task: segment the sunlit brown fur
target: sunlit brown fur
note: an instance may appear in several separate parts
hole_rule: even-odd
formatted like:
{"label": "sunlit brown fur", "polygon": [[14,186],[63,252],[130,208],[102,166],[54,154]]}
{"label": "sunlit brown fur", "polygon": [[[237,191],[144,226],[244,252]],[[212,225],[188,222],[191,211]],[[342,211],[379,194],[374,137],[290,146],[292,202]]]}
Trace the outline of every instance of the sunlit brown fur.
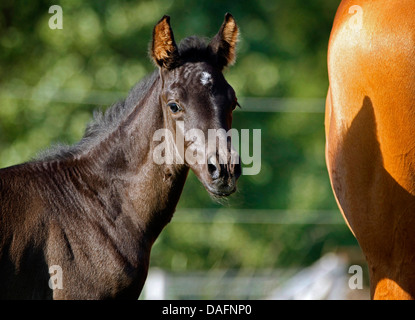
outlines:
{"label": "sunlit brown fur", "polygon": [[330,84],[326,106],[326,159],[331,182],[336,199],[348,224],[358,241],[367,260],[370,274],[371,297],[375,299],[415,299],[415,70],[415,2],[411,0],[389,1],[343,0],[338,9],[331,34],[328,55],[328,67]]}

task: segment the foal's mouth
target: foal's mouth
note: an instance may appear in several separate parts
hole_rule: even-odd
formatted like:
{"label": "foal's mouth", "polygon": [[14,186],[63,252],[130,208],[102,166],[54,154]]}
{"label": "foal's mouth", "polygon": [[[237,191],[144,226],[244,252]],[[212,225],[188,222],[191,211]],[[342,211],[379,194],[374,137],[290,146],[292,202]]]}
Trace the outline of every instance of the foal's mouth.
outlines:
{"label": "foal's mouth", "polygon": [[210,195],[215,198],[223,198],[227,197],[231,195],[237,191],[237,182],[241,174],[241,168],[239,163],[235,164],[222,164],[217,160],[213,159],[213,161],[211,156],[207,161],[205,165],[194,167],[191,168],[202,184]]}
{"label": "foal's mouth", "polygon": [[234,185],[230,185],[219,188],[212,187],[211,185],[205,185],[206,190],[212,195],[212,196],[221,198],[230,196],[232,194],[236,192],[237,188],[236,184],[232,184]]}

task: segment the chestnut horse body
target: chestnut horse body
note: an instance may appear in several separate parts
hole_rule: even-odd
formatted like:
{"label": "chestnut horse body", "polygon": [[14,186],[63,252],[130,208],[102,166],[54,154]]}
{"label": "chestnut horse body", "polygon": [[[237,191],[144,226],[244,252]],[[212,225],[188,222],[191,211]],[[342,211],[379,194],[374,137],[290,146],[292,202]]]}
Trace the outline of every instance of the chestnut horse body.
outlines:
{"label": "chestnut horse body", "polygon": [[326,159],[331,182],[336,199],[344,217],[360,245],[368,264],[370,276],[371,298],[376,299],[415,299],[415,18],[415,2],[411,0],[390,1],[346,0],[339,5],[331,35],[328,54],[329,88],[326,105]]}

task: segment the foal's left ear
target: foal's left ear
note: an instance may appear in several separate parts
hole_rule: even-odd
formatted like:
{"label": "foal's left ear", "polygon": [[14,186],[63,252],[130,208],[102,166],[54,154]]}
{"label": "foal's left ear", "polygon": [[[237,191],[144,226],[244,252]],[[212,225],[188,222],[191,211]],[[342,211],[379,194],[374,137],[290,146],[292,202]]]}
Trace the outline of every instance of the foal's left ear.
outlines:
{"label": "foal's left ear", "polygon": [[234,63],[236,59],[236,46],[238,39],[239,34],[239,30],[235,20],[230,13],[226,13],[224,21],[219,31],[216,35],[211,41],[209,45],[214,53],[217,55],[219,67],[223,68]]}
{"label": "foal's left ear", "polygon": [[174,68],[175,63],[178,61],[179,55],[177,46],[175,42],[173,32],[170,25],[170,16],[164,16],[156,25],[153,30],[153,37],[151,51],[151,55],[156,64],[160,67],[170,69]]}

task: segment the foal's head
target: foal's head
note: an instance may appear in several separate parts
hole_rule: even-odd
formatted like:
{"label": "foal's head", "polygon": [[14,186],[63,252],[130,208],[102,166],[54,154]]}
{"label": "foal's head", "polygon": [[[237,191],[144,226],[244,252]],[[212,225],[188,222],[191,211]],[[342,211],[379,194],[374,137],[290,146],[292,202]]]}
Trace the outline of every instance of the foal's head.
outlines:
{"label": "foal's head", "polygon": [[[151,56],[160,70],[161,81],[162,85],[160,99],[166,129],[170,130],[174,137],[181,137],[185,141],[182,150],[179,150],[183,158],[183,163],[191,168],[209,192],[217,196],[226,196],[234,192],[236,188],[236,181],[241,173],[241,168],[238,153],[230,146],[230,132],[232,121],[232,112],[238,104],[234,90],[227,82],[222,73],[223,69],[234,62],[236,45],[238,34],[238,28],[234,19],[230,14],[226,14],[225,19],[219,31],[213,39],[208,43],[196,37],[191,37],[182,41],[179,46],[176,45],[168,16],[163,17],[154,28],[151,50]],[[181,148],[176,144],[177,149]]]}

